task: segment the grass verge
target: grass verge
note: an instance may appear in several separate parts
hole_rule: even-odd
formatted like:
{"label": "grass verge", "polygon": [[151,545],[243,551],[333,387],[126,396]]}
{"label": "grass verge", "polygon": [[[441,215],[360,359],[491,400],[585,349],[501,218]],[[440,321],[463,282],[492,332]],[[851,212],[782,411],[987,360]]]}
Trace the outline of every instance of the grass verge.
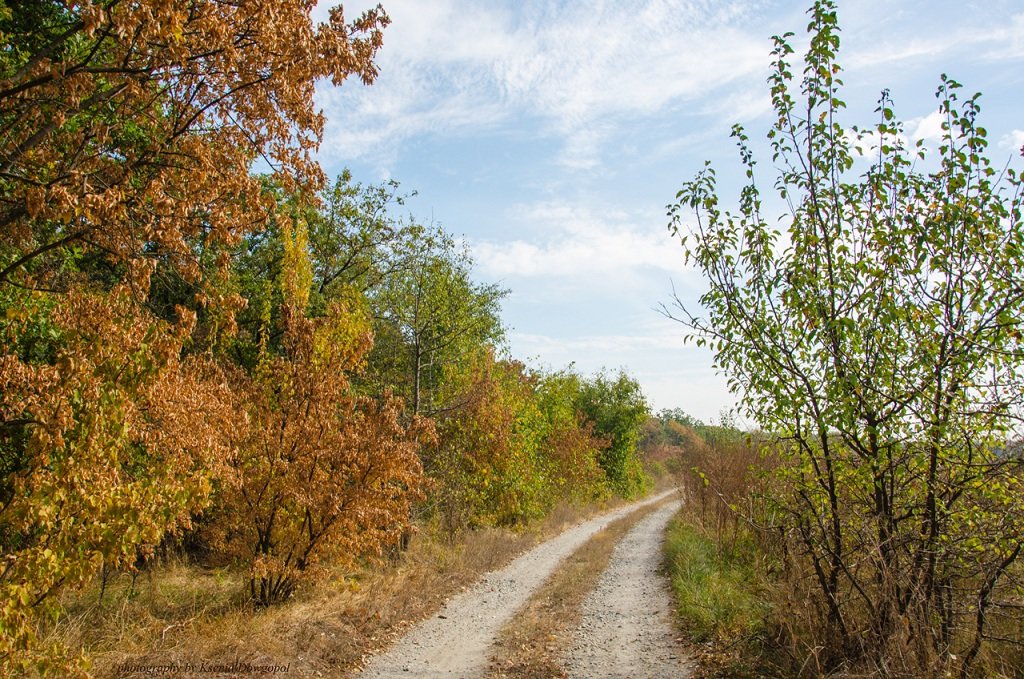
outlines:
{"label": "grass verge", "polygon": [[684,510],[669,525],[666,534],[665,555],[680,623],[688,637],[697,644],[698,676],[733,677],[763,676],[766,670],[762,650],[770,610],[759,584],[755,547],[741,536],[727,543],[717,541],[696,521],[691,521]]}
{"label": "grass verge", "polygon": [[488,679],[525,678],[535,679],[560,678],[566,676],[559,660],[571,642],[573,633],[580,621],[582,604],[586,596],[595,589],[602,574],[606,569],[615,547],[633,525],[668,502],[677,500],[673,498],[645,507],[615,521],[596,534],[569,556],[552,576],[530,599],[524,607],[499,633],[491,658]]}

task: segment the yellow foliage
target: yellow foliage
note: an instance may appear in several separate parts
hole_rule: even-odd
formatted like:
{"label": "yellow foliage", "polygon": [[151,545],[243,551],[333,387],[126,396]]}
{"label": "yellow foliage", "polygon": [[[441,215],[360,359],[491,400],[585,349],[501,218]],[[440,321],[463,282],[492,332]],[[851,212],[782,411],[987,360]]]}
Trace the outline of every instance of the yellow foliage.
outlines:
{"label": "yellow foliage", "polygon": [[135,563],[137,548],[156,545],[169,532],[189,526],[191,515],[207,504],[212,478],[228,456],[224,432],[231,430],[230,396],[216,369],[201,360],[179,360],[184,331],[141,313],[124,287],[107,294],[71,293],[56,306],[53,320],[64,336],[54,365],[32,365],[11,354],[0,357],[0,422],[23,427],[23,439],[4,438],[4,450],[15,457],[12,473],[0,484],[0,553],[5,567],[0,570],[0,597],[6,602],[0,610],[0,667],[13,671],[41,662],[70,672],[75,664],[60,649],[34,648],[34,624],[39,610],[47,611],[51,595],[60,588],[84,583],[102,564],[114,568]]}
{"label": "yellow foliage", "polygon": [[284,303],[304,312],[308,305],[313,276],[313,271],[309,251],[309,237],[307,224],[304,219],[298,217],[282,228],[282,238],[284,253],[282,265],[282,275],[281,286]]}

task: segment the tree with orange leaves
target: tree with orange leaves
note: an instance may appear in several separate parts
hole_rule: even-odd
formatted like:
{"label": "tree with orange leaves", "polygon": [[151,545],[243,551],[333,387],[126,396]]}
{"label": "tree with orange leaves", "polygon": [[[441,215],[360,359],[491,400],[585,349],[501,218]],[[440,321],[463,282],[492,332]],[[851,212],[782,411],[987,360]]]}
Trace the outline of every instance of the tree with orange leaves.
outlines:
{"label": "tree with orange leaves", "polygon": [[[61,588],[82,583],[101,567],[116,568],[134,563],[138,548],[152,548],[166,533],[190,526],[191,516],[207,503],[215,477],[222,476],[230,444],[223,434],[234,426],[230,394],[216,367],[200,357],[181,360],[181,348],[191,326],[189,320],[175,327],[141,311],[123,285],[106,295],[73,291],[49,316],[56,336],[52,363],[27,362],[12,354],[0,355],[0,461],[3,473],[0,485],[0,670],[15,673],[35,664],[67,675],[77,671],[62,647],[36,647],[35,623]],[[21,331],[34,320],[29,311],[21,320],[15,315],[4,324],[6,333]]]}
{"label": "tree with orange leaves", "polygon": [[408,526],[411,502],[419,497],[423,479],[418,453],[421,442],[432,440],[432,423],[417,417],[408,425],[400,421],[402,402],[389,394],[377,399],[353,394],[348,376],[358,369],[371,344],[369,318],[354,305],[334,303],[325,317],[310,320],[289,303],[283,308],[283,355],[277,355],[265,350],[253,376],[237,370],[233,382],[247,415],[236,437],[237,454],[233,459],[233,476],[220,497],[211,526],[212,542],[250,567],[250,597],[261,606],[287,599],[302,579],[308,579],[320,562],[330,557],[351,563],[363,556],[379,554],[384,545],[395,542]]}
{"label": "tree with orange leaves", "polygon": [[151,267],[141,263],[157,257],[173,258],[186,273],[199,276],[190,239],[228,243],[266,222],[270,206],[250,168],[256,160],[266,161],[278,181],[287,187],[318,188],[324,177],[310,155],[321,139],[324,119],[312,103],[315,81],[329,77],[336,86],[353,74],[370,83],[376,75],[373,59],[388,20],[379,6],[347,25],[340,6],[332,10],[329,23],[314,27],[309,14],[315,2],[270,0],[172,2],[103,0],[64,2],[30,0],[9,5],[0,1],[0,33],[8,47],[0,56],[0,245],[0,283],[46,289],[69,286],[67,259],[97,252],[128,268],[143,285]]}
{"label": "tree with orange leaves", "polygon": [[[250,168],[264,161],[278,185],[312,194],[323,181],[312,155],[322,135],[323,117],[312,105],[315,82],[326,77],[337,85],[352,74],[368,84],[377,75],[373,60],[388,19],[379,7],[347,24],[340,7],[331,11],[329,23],[313,26],[311,1],[261,0],[171,2],[107,0],[0,0],[0,317],[0,675],[35,668],[69,674],[82,668],[64,649],[39,646],[33,632],[59,590],[85,582],[101,564],[119,565],[141,545],[157,543],[207,503],[212,481],[231,460],[223,434],[237,428],[222,419],[245,410],[233,406],[223,374],[206,360],[182,358],[196,314],[180,307],[176,323],[157,319],[143,306],[158,262],[199,285],[202,259],[266,224],[275,206]],[[239,296],[200,290],[195,304],[231,309],[243,304]]]}

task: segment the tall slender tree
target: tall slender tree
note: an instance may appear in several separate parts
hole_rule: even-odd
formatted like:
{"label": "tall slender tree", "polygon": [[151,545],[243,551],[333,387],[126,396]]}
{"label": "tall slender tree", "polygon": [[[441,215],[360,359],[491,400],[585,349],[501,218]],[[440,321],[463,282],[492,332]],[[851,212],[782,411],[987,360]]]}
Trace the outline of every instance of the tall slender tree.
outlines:
{"label": "tall slender tree", "polygon": [[1024,223],[1020,220],[1024,182],[1014,169],[996,170],[986,156],[986,131],[979,125],[980,95],[962,99],[959,84],[943,75],[937,95],[943,120],[941,145],[932,159],[922,142],[909,148],[886,93],[880,98],[876,123],[865,130],[843,126],[836,4],[819,0],[810,11],[810,43],[799,80],[793,75],[791,34],[776,38],[770,90],[777,118],[769,135],[779,173],[775,185],[790,208],[779,230],[762,215],[753,155],[742,128],[734,128],[747,180],[735,214],[720,207],[714,170],[708,167],[682,188],[670,210],[672,232],[682,235],[687,256],[708,278],[700,315],[680,304],[675,314],[691,328],[698,344],[710,346],[744,410],[777,439],[786,462],[780,466],[775,499],[794,572],[810,574],[808,595],[824,616],[808,627],[821,632],[808,641],[829,668],[857,660],[885,673],[927,674],[939,668],[970,676],[982,648],[1000,636],[1019,644],[1019,631],[997,632],[991,611],[1010,612],[1024,538],[1019,445],[1024,367]]}

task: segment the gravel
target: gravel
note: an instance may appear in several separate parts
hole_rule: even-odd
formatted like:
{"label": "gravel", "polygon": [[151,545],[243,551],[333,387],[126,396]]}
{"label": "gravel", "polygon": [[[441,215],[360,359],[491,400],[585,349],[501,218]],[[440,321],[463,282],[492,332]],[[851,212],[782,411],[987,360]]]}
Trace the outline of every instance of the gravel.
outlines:
{"label": "gravel", "polygon": [[[486,575],[473,587],[454,597],[433,617],[417,625],[388,651],[372,658],[359,676],[365,679],[452,677],[469,679],[485,674],[490,647],[497,633],[527,601],[531,595],[559,565],[562,560],[608,524],[644,506],[660,501],[675,491],[668,491],[644,501],[627,506],[582,523],[543,543],[517,558],[504,568]],[[589,678],[608,676],[599,672],[585,675]],[[659,516],[672,514],[670,510],[655,513]],[[660,555],[660,546],[653,550]]]}
{"label": "gravel", "polygon": [[666,525],[679,506],[673,502],[647,516],[636,524],[616,547],[607,568],[594,591],[584,601],[581,623],[563,663],[572,679],[618,679],[681,679],[692,675],[694,664],[678,640],[671,618],[671,597],[667,580],[662,570],[662,543]]}

